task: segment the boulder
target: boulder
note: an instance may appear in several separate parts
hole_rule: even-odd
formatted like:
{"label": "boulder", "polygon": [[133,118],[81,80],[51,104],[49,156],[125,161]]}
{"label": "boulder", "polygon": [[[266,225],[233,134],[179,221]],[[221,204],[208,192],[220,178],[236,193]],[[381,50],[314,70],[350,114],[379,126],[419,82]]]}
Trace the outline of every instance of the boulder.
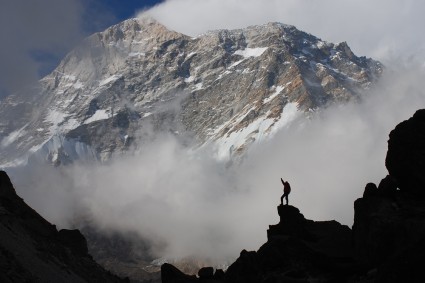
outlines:
{"label": "boulder", "polygon": [[425,196],[425,113],[425,109],[420,109],[411,118],[397,125],[395,129],[391,131],[388,143],[388,150],[385,163],[390,175],[393,177],[402,191],[411,192]]}
{"label": "boulder", "polygon": [[379,195],[379,192],[377,187],[376,184],[372,183],[368,183],[365,188],[363,195],[363,197],[375,196]]}
{"label": "boulder", "polygon": [[198,275],[200,280],[208,280],[213,279],[214,275],[214,268],[212,267],[203,267],[198,271]]}
{"label": "boulder", "polygon": [[170,264],[166,263],[164,263],[161,267],[161,275],[162,283],[185,283],[198,282],[198,279],[194,276],[187,275],[182,272],[177,268]]}

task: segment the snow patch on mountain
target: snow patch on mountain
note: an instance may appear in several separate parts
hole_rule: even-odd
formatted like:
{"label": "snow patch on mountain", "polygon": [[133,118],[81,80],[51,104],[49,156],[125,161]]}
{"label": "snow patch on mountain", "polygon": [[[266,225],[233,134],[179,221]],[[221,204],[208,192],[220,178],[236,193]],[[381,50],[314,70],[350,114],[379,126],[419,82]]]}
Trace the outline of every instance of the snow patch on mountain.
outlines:
{"label": "snow patch on mountain", "polygon": [[[214,142],[216,150],[216,159],[226,161],[231,159],[237,151],[245,150],[252,144],[261,142],[271,137],[281,128],[289,125],[302,115],[303,112],[299,111],[297,103],[287,103],[283,109],[279,119],[274,118],[270,118],[270,111],[263,115],[257,118],[247,126],[239,130],[233,131],[229,134],[226,134]],[[246,112],[246,114],[240,117],[230,125],[226,125],[226,127],[235,127],[248,115],[255,109],[253,107]],[[223,127],[221,127],[214,132],[220,132]]]}
{"label": "snow patch on mountain", "polygon": [[105,86],[106,85],[112,82],[114,82],[120,78],[122,76],[118,74],[115,75],[113,75],[104,79],[99,82],[99,87]]}
{"label": "snow patch on mountain", "polygon": [[234,52],[234,54],[243,56],[245,58],[254,57],[258,57],[262,55],[268,48],[269,47],[263,47],[261,48],[246,48],[243,50],[238,50]]}
{"label": "snow patch on mountain", "polygon": [[[285,86],[278,86],[276,87],[272,87],[274,88],[274,92],[268,97],[265,99],[264,99],[263,103],[267,103],[271,101],[276,97],[284,90]],[[289,82],[288,84],[290,84]]]}
{"label": "snow patch on mountain", "polygon": [[98,109],[93,115],[84,121],[84,124],[88,124],[96,121],[103,120],[110,118],[112,115],[108,112],[111,112],[104,109]]}

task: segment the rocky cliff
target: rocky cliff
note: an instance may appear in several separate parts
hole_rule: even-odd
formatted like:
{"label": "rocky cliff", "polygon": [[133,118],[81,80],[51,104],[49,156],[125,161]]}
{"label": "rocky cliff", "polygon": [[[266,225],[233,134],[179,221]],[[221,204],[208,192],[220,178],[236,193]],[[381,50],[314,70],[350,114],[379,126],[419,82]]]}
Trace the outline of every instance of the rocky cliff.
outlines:
{"label": "rocky cliff", "polygon": [[4,171],[0,171],[0,282],[114,282],[129,282],[118,277],[105,270],[92,259],[88,252],[86,238],[77,230],[63,230],[57,231],[55,226],[49,223],[17,196],[10,179]]}
{"label": "rocky cliff", "polygon": [[386,165],[389,175],[382,180],[378,186],[372,183],[368,184],[362,198],[355,201],[355,216],[353,228],[353,238],[357,258],[377,270],[377,282],[423,282],[423,275],[422,266],[425,259],[425,197],[424,193],[425,159],[425,109],[417,111],[411,118],[399,124],[390,134],[386,159]]}
{"label": "rocky cliff", "polygon": [[354,204],[355,216],[352,230],[334,221],[315,222],[304,218],[297,208],[290,206],[279,206],[280,223],[276,225],[271,225],[267,232],[268,240],[258,251],[242,251],[239,258],[225,272],[208,268],[201,269],[197,277],[184,275],[171,265],[162,265],[162,283],[183,282],[265,282],[376,282],[380,283],[413,282],[423,282],[423,265],[425,261],[425,201],[423,181],[425,174],[425,157],[424,153],[425,135],[425,109],[416,112],[412,118],[399,124],[390,134],[386,163],[389,173],[378,185],[371,183],[366,185],[362,198],[357,199]]}

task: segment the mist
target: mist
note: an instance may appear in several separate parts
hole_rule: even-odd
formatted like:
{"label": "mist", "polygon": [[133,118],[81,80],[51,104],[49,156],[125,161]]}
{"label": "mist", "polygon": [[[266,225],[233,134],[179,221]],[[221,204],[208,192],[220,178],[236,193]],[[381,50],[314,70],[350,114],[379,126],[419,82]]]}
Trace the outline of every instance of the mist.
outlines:
{"label": "mist", "polygon": [[383,77],[375,87],[363,94],[361,101],[330,107],[315,114],[314,119],[300,121],[282,129],[262,144],[254,144],[240,163],[229,167],[215,158],[214,148],[190,149],[175,136],[168,133],[158,133],[136,153],[130,153],[107,164],[77,164],[59,169],[46,166],[39,166],[12,173],[12,179],[19,194],[34,208],[50,221],[63,228],[69,227],[76,217],[90,217],[101,229],[125,232],[135,232],[151,241],[153,254],[158,257],[203,256],[222,261],[236,258],[242,249],[256,250],[265,242],[268,225],[279,222],[276,208],[282,193],[281,177],[291,183],[292,189],[288,202],[300,209],[306,218],[317,220],[336,220],[351,227],[353,220],[353,201],[362,196],[365,185],[369,182],[377,183],[386,176],[385,159],[389,132],[400,122],[412,116],[417,109],[425,107],[424,57],[422,51],[424,43],[420,36],[425,19],[420,15],[423,4],[405,0],[402,10],[398,1],[338,1],[334,0],[314,1],[249,1],[233,0],[220,1],[170,0],[147,11],[169,27],[187,34],[194,35],[216,28],[235,28],[275,21],[287,23],[330,41],[347,41],[356,54],[376,57],[384,62],[386,67]]}
{"label": "mist", "polygon": [[401,62],[394,71],[388,70],[376,88],[364,94],[362,101],[332,107],[318,113],[313,119],[301,121],[281,130],[270,139],[261,144],[254,144],[241,163],[229,167],[214,158],[214,147],[196,151],[188,148],[173,135],[165,133],[157,134],[136,153],[119,158],[108,164],[76,164],[58,169],[47,166],[28,169],[24,174],[12,174],[17,190],[25,200],[50,221],[61,227],[68,227],[77,217],[89,217],[102,229],[124,232],[135,232],[152,243],[152,253],[158,257],[180,258],[190,256],[203,256],[219,261],[234,259],[242,249],[256,250],[265,242],[268,225],[278,223],[277,207],[282,191],[280,177],[290,182],[293,189],[289,197],[290,204],[299,208],[306,218],[317,220],[336,220],[351,227],[353,220],[353,202],[362,195],[366,182],[378,182],[388,174],[384,165],[389,132],[400,122],[411,117],[417,109],[425,107],[424,84],[422,79],[425,71],[422,66],[405,68]]}

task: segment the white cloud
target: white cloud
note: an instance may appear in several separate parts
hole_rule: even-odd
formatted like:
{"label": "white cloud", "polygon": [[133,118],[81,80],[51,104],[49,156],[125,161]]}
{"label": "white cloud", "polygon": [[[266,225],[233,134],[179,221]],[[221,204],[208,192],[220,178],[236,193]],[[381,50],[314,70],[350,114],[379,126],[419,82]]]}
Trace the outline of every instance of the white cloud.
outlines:
{"label": "white cloud", "polygon": [[397,55],[401,52],[415,53],[425,48],[422,30],[425,25],[425,18],[422,14],[425,9],[425,2],[413,0],[400,1],[396,0],[376,0],[372,1],[362,0],[314,0],[207,0],[169,0],[147,11],[151,15],[170,28],[183,33],[194,36],[209,30],[242,28],[249,25],[262,24],[273,21],[294,25],[298,28],[328,41],[335,42],[347,41],[355,53],[383,60],[389,56]]}

